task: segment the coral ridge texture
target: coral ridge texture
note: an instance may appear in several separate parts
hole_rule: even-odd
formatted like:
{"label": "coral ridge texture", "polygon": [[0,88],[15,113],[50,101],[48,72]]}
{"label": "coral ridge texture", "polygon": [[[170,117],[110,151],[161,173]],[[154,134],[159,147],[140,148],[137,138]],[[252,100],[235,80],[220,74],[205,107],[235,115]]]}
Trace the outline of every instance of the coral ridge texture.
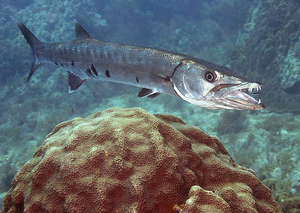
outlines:
{"label": "coral ridge texture", "polygon": [[277,203],[272,199],[270,190],[260,182],[252,170],[243,167],[236,164],[219,140],[208,135],[196,127],[186,125],[180,118],[170,115],[152,115],[139,108],[126,109],[120,108],[112,108],[85,118],[78,118],[58,124],[46,138],[42,146],[38,148],[32,159],[28,161],[14,178],[11,188],[4,199],[4,206],[0,213],[26,212],[30,213],[45,212],[108,212],[159,212],[163,213],[174,212],[254,212],[268,213],[281,211]]}

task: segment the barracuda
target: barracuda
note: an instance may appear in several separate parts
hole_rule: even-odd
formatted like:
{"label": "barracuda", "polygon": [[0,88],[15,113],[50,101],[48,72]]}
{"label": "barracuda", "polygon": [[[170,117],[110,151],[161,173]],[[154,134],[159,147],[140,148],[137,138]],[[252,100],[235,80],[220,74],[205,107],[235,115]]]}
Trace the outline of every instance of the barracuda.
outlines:
{"label": "barracuda", "polygon": [[265,108],[264,104],[249,95],[249,93],[257,93],[261,90],[262,84],[257,82],[251,81],[237,75],[231,69],[186,55],[161,50],[152,48],[142,47],[105,42],[94,39],[85,31],[79,23],[75,23],[76,40],[72,42],[54,43],[44,43],[38,40],[30,30],[22,23],[18,21],[18,26],[31,48],[33,57],[31,69],[27,79],[26,85],[39,66],[44,63],[51,63],[66,69],[68,73],[69,92],[72,92],[79,88],[87,79],[98,79],[106,81],[116,82],[136,86],[142,88],[137,97],[145,97],[154,98],[162,93],[170,95],[177,96],[190,103],[198,106],[213,109],[219,108],[226,109],[240,109],[261,110]]}

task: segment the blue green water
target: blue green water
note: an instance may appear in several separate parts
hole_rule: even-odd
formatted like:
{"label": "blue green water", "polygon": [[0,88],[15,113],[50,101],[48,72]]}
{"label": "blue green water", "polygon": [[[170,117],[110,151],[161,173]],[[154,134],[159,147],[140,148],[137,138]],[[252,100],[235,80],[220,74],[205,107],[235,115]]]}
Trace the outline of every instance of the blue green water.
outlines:
{"label": "blue green water", "polygon": [[[95,112],[112,107],[141,107],[152,113],[173,114],[180,117],[189,124],[196,126],[210,134],[218,136],[238,164],[254,169],[261,181],[272,181],[277,183],[267,185],[272,188],[274,195],[284,191],[291,197],[300,195],[300,165],[299,161],[300,135],[300,95],[300,44],[299,40],[300,6],[296,1],[275,0],[271,1],[247,0],[191,0],[187,1],[165,0],[100,0],[37,1],[6,0],[0,2],[0,116],[0,198],[9,190],[12,179],[25,162],[31,158],[36,148],[42,143],[44,138],[59,122],[79,116],[83,117]],[[179,98],[162,95],[154,99],[136,98],[140,89],[129,86],[93,80],[88,81],[72,95],[68,93],[67,73],[63,69],[48,65],[41,66],[37,71],[26,88],[21,92],[31,66],[31,50],[10,16],[25,23],[41,41],[50,42],[71,41],[75,39],[73,18],[77,19],[91,35],[99,40],[158,48],[190,55],[215,63],[230,67],[242,75],[264,84],[260,98],[266,103],[267,109],[259,112],[203,109],[185,102]]]}

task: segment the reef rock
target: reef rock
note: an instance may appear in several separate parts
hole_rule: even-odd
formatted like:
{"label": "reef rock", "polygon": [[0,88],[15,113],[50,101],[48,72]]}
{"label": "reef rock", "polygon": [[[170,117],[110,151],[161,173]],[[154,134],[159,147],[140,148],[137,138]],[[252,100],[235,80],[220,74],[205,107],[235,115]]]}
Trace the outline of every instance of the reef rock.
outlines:
{"label": "reef rock", "polygon": [[11,188],[4,199],[4,206],[1,212],[25,212],[29,213],[48,212],[70,212],[74,213],[91,212],[138,212],[142,213],[159,212],[163,213],[174,212],[222,212],[226,213],[235,212],[261,212],[265,213],[281,212],[278,204],[272,199],[270,190],[260,182],[252,170],[237,165],[219,140],[206,134],[198,128],[186,125],[180,118],[170,115],[152,115],[139,108],[128,109],[114,108],[90,116],[86,118],[77,118],[59,124],[46,138],[42,146],[38,148],[31,160],[26,163],[13,180]]}

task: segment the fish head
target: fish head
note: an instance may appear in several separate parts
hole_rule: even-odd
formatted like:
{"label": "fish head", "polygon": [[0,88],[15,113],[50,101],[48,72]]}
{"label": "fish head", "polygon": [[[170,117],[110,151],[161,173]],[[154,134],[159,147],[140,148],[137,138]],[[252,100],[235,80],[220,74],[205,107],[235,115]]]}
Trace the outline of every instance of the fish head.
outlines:
{"label": "fish head", "polygon": [[190,60],[184,60],[176,68],[171,78],[174,90],[181,98],[190,103],[201,107],[213,109],[233,109],[242,110],[246,109],[251,110],[261,110],[265,108],[265,105],[251,96],[250,93],[257,94],[261,91],[262,84],[258,82],[250,81],[244,78],[240,77],[227,67],[224,67],[200,60],[196,61]]}

